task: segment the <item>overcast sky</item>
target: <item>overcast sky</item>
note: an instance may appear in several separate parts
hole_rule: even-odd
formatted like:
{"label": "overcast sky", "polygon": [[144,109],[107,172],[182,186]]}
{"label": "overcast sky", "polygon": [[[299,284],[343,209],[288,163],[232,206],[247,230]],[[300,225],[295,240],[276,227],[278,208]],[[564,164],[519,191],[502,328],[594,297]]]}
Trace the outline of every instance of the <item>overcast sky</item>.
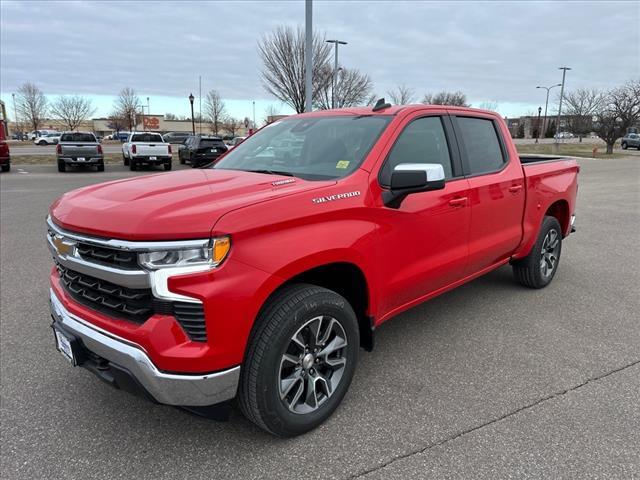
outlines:
{"label": "overcast sky", "polygon": [[[425,92],[444,90],[462,90],[474,105],[487,100],[497,102],[502,115],[526,114],[545,102],[543,92],[535,89],[536,85],[551,85],[562,80],[558,66],[567,65],[574,69],[567,74],[567,88],[589,87],[608,88],[640,75],[640,2],[434,2],[343,2],[314,0],[314,30],[350,43],[340,49],[340,64],[370,74],[378,97],[402,82],[415,90],[417,102]],[[132,86],[142,98],[150,97],[152,113],[188,114],[188,93],[198,94],[198,74],[203,77],[203,90],[218,89],[235,116],[251,116],[251,100],[257,100],[257,118],[262,118],[266,106],[272,102],[285,114],[288,110],[266,94],[259,77],[261,64],[255,47],[260,38],[281,24],[304,26],[304,1],[222,2],[58,2],[0,1],[0,94],[12,113],[11,94],[25,81],[35,82],[47,95],[78,94],[91,96],[100,116],[109,114],[114,97],[122,87]]]}

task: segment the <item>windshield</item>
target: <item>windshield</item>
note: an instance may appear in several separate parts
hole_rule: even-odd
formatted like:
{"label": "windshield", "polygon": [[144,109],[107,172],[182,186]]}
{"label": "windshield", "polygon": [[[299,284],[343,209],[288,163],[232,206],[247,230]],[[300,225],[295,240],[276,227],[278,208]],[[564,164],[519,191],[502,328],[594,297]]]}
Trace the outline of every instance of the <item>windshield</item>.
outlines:
{"label": "windshield", "polygon": [[359,167],[367,154],[390,120],[390,116],[336,116],[332,117],[296,118],[287,119],[271,124],[243,141],[226,155],[212,168],[250,171],[297,176],[309,180],[334,179],[345,177]]}

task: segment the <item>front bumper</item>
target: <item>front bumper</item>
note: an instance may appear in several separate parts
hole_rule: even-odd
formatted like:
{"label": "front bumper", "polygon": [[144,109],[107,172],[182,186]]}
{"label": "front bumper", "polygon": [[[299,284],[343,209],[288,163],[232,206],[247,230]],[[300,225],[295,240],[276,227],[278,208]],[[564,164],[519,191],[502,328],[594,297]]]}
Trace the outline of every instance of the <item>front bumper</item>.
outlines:
{"label": "front bumper", "polygon": [[[52,326],[75,337],[82,345],[84,349],[106,361],[111,372],[118,372],[120,376],[130,376],[146,395],[158,403],[180,406],[209,406],[235,398],[239,380],[240,370],[239,366],[223,371],[206,374],[182,374],[165,373],[159,370],[141,348],[87,322],[67,310],[51,289],[50,295],[51,311],[54,322]],[[78,364],[100,375],[99,369],[93,368],[89,361],[85,366],[80,358]]]}

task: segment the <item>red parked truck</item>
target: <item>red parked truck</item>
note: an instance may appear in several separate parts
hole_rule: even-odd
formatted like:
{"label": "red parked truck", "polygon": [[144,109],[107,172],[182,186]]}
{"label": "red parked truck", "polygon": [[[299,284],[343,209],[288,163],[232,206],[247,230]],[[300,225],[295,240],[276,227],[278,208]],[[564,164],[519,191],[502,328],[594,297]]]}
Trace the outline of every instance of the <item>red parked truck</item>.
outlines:
{"label": "red parked truck", "polygon": [[374,107],[315,112],[279,120],[248,138],[210,168],[121,180],[86,187],[63,195],[50,207],[48,242],[56,264],[50,273],[53,325],[58,349],[75,365],[85,367],[113,385],[158,402],[200,411],[237,397],[241,412],[263,429],[280,436],[298,435],[319,425],[336,409],[350,385],[360,349],[372,350],[375,328],[400,312],[506,264],[512,264],[518,282],[537,289],[550,283],[558,267],[562,242],[573,229],[579,167],[574,159],[519,156],[502,119],[495,113],[474,109],[438,106],[391,106],[381,101]]}
{"label": "red parked truck", "polygon": [[11,166],[10,151],[8,143],[6,141],[6,124],[4,120],[0,120],[0,167],[1,171],[6,172],[10,170]]}

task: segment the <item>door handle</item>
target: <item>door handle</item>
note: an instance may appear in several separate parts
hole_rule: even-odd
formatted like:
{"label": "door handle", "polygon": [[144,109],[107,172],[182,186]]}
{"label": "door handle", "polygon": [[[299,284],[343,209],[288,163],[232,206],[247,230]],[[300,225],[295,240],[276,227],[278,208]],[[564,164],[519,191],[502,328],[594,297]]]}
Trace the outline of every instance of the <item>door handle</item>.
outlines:
{"label": "door handle", "polygon": [[467,197],[460,197],[458,198],[454,198],[449,201],[449,205],[453,207],[463,207],[466,205],[467,201]]}
{"label": "door handle", "polygon": [[524,187],[520,184],[518,185],[514,185],[510,187],[509,188],[509,192],[514,193],[514,194],[519,192]]}

